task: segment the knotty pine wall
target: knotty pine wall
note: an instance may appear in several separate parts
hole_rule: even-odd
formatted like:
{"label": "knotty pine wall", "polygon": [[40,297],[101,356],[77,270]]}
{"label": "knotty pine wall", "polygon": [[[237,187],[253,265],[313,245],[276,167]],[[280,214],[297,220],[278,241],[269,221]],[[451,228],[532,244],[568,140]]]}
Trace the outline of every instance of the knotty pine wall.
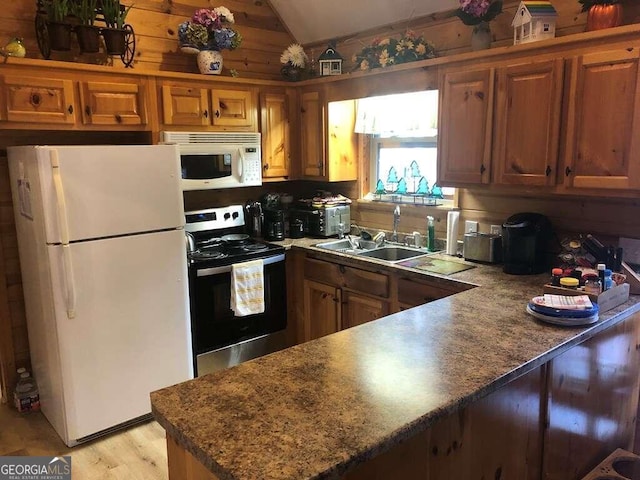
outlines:
{"label": "knotty pine wall", "polygon": [[[343,72],[348,72],[356,68],[351,60],[354,53],[358,52],[376,38],[393,37],[397,38],[409,28],[434,43],[438,57],[469,51],[470,47],[472,27],[464,25],[457,17],[452,17],[450,12],[442,12],[425,17],[413,19],[405,22],[397,23],[336,39],[336,49],[344,59]],[[576,0],[552,0],[552,4],[557,11],[556,36],[563,36],[586,31],[586,13],[581,13],[581,4]],[[511,24],[520,1],[516,0],[505,0],[503,10],[490,24],[493,39],[492,46],[507,46],[513,44],[513,31]],[[637,23],[640,19],[640,4],[635,0],[621,0],[624,7],[624,24]],[[317,58],[327,46],[327,40],[305,46],[308,53]]]}
{"label": "knotty pine wall", "polygon": [[[126,20],[135,30],[136,46],[134,68],[156,71],[173,71],[197,73],[196,57],[179,51],[177,41],[177,29],[179,24],[191,16],[197,8],[211,8],[222,4],[233,12],[237,29],[244,36],[241,47],[233,51],[223,50],[224,66],[223,75],[229,75],[229,69],[236,69],[243,78],[280,78],[280,54],[294,40],[266,1],[258,0],[122,0],[124,5],[133,5]],[[0,17],[0,46],[5,44],[12,36],[24,37],[28,57],[41,58],[35,34],[34,21],[36,10],[36,0],[14,0],[4,2]],[[84,63],[113,64],[114,68],[124,68],[119,56],[111,58],[105,55],[80,55],[76,43],[70,52],[52,52],[51,59]],[[95,24],[103,27],[102,21]]]}

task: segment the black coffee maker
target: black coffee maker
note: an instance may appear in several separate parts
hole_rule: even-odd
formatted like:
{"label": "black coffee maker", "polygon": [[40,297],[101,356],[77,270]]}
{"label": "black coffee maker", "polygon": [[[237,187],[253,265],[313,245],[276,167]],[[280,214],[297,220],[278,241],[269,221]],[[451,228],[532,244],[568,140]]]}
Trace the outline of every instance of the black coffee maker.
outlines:
{"label": "black coffee maker", "polygon": [[549,269],[554,255],[551,251],[551,241],[553,237],[553,232],[551,224],[547,217],[542,214],[525,212],[515,214],[508,218],[502,226],[503,264],[503,271],[509,274],[524,275],[541,273]]}
{"label": "black coffee maker", "polygon": [[284,213],[282,209],[276,208],[264,208],[264,237],[268,240],[284,240]]}

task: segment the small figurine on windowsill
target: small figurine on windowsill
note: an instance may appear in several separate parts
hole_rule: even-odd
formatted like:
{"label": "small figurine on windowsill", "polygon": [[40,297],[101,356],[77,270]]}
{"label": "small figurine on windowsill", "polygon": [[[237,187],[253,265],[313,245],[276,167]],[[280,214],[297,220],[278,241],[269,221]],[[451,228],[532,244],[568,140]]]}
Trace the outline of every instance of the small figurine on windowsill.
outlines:
{"label": "small figurine on windowsill", "polygon": [[11,56],[13,57],[24,58],[26,54],[26,49],[21,38],[13,37],[0,51],[0,52],[5,58]]}

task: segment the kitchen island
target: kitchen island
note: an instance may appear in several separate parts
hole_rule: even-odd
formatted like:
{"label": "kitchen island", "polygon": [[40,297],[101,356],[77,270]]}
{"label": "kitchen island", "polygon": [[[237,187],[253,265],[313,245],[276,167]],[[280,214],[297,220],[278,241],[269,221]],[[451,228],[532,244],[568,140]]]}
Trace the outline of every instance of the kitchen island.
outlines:
{"label": "kitchen island", "polygon": [[517,277],[503,274],[499,267],[481,266],[450,276],[478,287],[200,378],[151,393],[153,414],[167,432],[170,478],[193,479],[429,478],[514,478],[552,478],[557,479],[580,478],[617,446],[631,448],[638,398],[640,298],[636,297],[606,313],[592,327],[566,328],[540,323],[524,311],[528,299],[539,294],[547,275]]}

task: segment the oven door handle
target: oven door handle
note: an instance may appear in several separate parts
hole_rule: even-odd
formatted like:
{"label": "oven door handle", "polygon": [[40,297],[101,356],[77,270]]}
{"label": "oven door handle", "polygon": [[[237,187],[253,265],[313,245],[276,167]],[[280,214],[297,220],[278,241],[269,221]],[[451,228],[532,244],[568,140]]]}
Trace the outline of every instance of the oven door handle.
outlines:
{"label": "oven door handle", "polygon": [[[227,265],[225,266],[208,268],[204,269],[197,270],[197,277],[202,277],[215,275],[225,273],[230,273],[232,269],[232,265]],[[285,254],[279,254],[274,256],[263,258],[263,265],[265,266],[276,263],[281,262],[285,260]]]}

